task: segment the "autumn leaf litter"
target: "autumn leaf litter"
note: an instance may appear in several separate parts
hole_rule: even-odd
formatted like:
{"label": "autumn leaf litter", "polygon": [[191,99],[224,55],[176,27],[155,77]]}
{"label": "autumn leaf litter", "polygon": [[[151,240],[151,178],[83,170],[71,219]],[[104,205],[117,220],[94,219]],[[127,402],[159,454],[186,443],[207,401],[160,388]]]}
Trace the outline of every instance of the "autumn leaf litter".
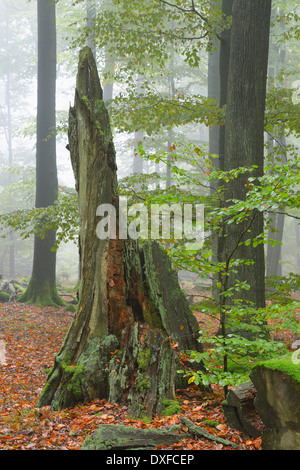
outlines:
{"label": "autumn leaf litter", "polygon": [[[98,399],[91,403],[60,411],[51,411],[50,407],[36,408],[37,403],[46,381],[47,375],[53,364],[54,356],[58,353],[74,315],[62,309],[46,308],[10,303],[4,304],[0,303],[0,339],[5,345],[5,357],[0,366],[0,450],[80,450],[83,442],[101,424],[123,424],[140,428],[163,428],[173,425],[180,425],[182,430],[182,438],[172,446],[159,446],[160,449],[181,450],[232,450],[232,446],[226,446],[204,438],[187,438],[180,420],[180,414],[167,417],[156,416],[150,423],[129,418],[127,408]],[[183,415],[197,425],[201,426],[212,434],[226,439],[237,445],[240,450],[258,450],[261,446],[261,438],[252,439],[227,425],[224,418],[221,405],[223,398],[222,391],[215,385],[211,394],[204,393],[192,385],[187,390],[177,390],[176,397],[179,400]]]}

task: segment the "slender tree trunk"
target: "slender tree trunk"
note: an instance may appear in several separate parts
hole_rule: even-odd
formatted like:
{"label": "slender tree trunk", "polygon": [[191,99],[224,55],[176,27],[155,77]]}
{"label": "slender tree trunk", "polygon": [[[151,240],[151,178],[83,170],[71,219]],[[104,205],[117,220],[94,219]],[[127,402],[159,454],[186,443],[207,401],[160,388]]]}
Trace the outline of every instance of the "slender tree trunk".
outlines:
{"label": "slender tree trunk", "polygon": [[[94,23],[97,17],[97,6],[95,0],[86,0],[86,8],[87,22],[88,34],[87,43],[88,47],[92,50],[96,63],[97,61],[97,52],[95,43],[94,38],[93,28],[96,27]],[[103,100],[105,103],[110,101],[113,97],[113,82],[111,78],[107,80],[103,88]],[[107,44],[105,47],[105,72],[111,73],[113,69],[113,61],[108,51],[109,48]]]}
{"label": "slender tree trunk", "polygon": [[[278,243],[274,246],[268,243],[267,248],[266,258],[266,262],[267,276],[282,276],[282,271],[280,262],[281,258],[281,245],[282,244]],[[284,227],[284,214],[279,213],[275,213],[270,216],[270,225],[268,229],[268,238],[275,240],[278,242],[282,242],[283,231]],[[272,137],[268,135],[268,151],[270,155],[273,155],[273,162],[274,160],[274,142]],[[282,160],[282,155],[280,151],[281,158]],[[273,232],[275,228],[276,232]]]}
{"label": "slender tree trunk", "polygon": [[[230,59],[231,37],[231,29],[226,29],[221,33],[220,52],[220,62],[219,66],[220,80],[220,106],[223,107],[227,102],[228,80],[229,69]],[[219,132],[219,168],[224,171],[225,138],[225,132],[226,124],[220,127]],[[232,13],[233,4],[234,0],[222,0],[222,12],[225,17],[230,17]]]}
{"label": "slender tree trunk", "polygon": [[[213,50],[209,53],[208,60],[208,98],[215,99],[220,103],[220,70],[219,66],[220,56],[220,47],[217,41],[215,41],[214,46],[217,50]],[[209,130],[209,154],[217,157],[211,161],[217,170],[219,167],[219,126],[214,124]],[[212,192],[214,192],[216,188],[212,188]]]}
{"label": "slender tree trunk", "polygon": [[[269,228],[268,233],[269,238],[276,240],[278,243],[272,247],[271,243],[267,245],[267,276],[282,276],[282,265],[280,264],[282,249],[281,241],[282,242],[285,218],[284,211],[280,211],[282,212],[274,214],[271,218],[273,222]],[[286,56],[284,47],[280,46],[273,42],[270,43],[270,52],[273,57],[269,69],[269,77],[273,84],[276,79],[276,70],[277,66],[281,70],[285,66]],[[278,128],[274,130],[274,136],[271,136],[276,139],[276,145],[272,143],[271,150],[273,154],[273,159],[280,159],[282,164],[284,164],[287,158],[286,151],[286,140],[283,129]],[[277,8],[272,10],[272,19],[275,20],[277,15]],[[281,21],[280,25],[282,30],[282,34],[284,34],[285,25],[285,21]],[[273,227],[277,232],[273,232]],[[277,150],[275,154],[273,150]],[[283,17],[283,12],[280,13]],[[271,82],[271,87],[273,86]]]}
{"label": "slender tree trunk", "polygon": [[[12,130],[11,102],[11,95],[10,91],[11,87],[11,74],[9,68],[6,75],[6,97],[7,119],[7,130],[6,137],[8,149],[8,165],[10,169],[13,164],[13,154],[12,141],[13,137]],[[10,229],[9,234],[9,273],[11,280],[15,274],[15,252],[14,233],[12,229]],[[5,24],[6,34],[6,45],[8,49],[9,38],[8,19]],[[9,179],[9,184],[13,183],[12,182],[12,178],[10,174]]]}
{"label": "slender tree trunk", "polygon": [[[271,7],[271,0],[235,0],[233,4],[229,72],[228,76],[225,139],[224,171],[231,170],[235,168],[257,165],[257,169],[252,176],[260,177],[263,173],[264,137],[264,116],[267,72]],[[265,306],[265,277],[264,251],[263,243],[254,248],[252,244],[237,246],[242,242],[259,236],[263,231],[263,213],[254,210],[243,223],[224,225],[224,236],[221,259],[226,262],[236,259],[252,261],[250,265],[244,264],[237,267],[237,272],[226,278],[227,288],[233,287],[237,281],[245,282],[250,286],[250,290],[243,290],[232,296],[259,308]],[[225,198],[228,202],[232,199],[245,199],[247,192],[247,180],[250,176],[246,174],[233,179],[225,187]]]}
{"label": "slender tree trunk", "polygon": [[[212,45],[212,49],[209,53],[208,58],[208,77],[207,84],[208,98],[216,100],[219,105],[220,103],[220,46],[219,42],[216,38]],[[213,167],[217,170],[219,169],[219,153],[220,125],[215,125],[209,128],[209,155],[213,155],[216,157],[211,159]],[[212,249],[213,252],[212,257],[212,262],[216,264],[218,257],[218,240],[214,238]],[[210,180],[210,195],[215,196],[218,184],[218,180]],[[214,296],[218,296],[218,292],[215,287],[219,277],[215,274],[213,277],[213,290]],[[214,7],[221,7],[221,1],[213,2]]]}
{"label": "slender tree trunk", "polygon": [[[166,177],[166,188],[168,189],[171,187],[172,183],[172,163],[171,154],[169,153],[168,156],[167,162]],[[170,149],[174,142],[174,133],[173,129],[168,129],[168,133],[167,152],[169,152],[170,152]]]}
{"label": "slender tree trunk", "polygon": [[[136,131],[135,132],[135,145],[133,163],[133,173],[140,174],[144,173],[143,172],[144,160],[140,155],[139,151],[138,150],[139,145],[142,143],[143,136],[143,132],[139,130],[138,130]],[[137,93],[142,96],[144,96],[145,92],[143,85],[144,80],[143,76],[139,75],[137,81]]]}
{"label": "slender tree trunk", "polygon": [[[56,32],[55,3],[47,0],[38,0],[38,93],[37,126],[36,169],[36,207],[41,208],[53,205],[57,199],[58,188],[56,158],[56,138],[55,134],[56,124],[56,108],[55,104],[56,90]],[[49,230],[43,239],[35,235],[34,244],[34,253],[32,274],[30,282],[26,291],[20,298],[20,302],[36,303],[40,305],[65,305],[56,290],[56,252],[52,250],[55,243],[56,235],[54,231]]]}
{"label": "slender tree trunk", "polygon": [[87,20],[88,36],[87,43],[90,48],[91,49],[96,61],[96,50],[94,40],[94,35],[92,31],[94,24],[94,22],[96,15],[95,16],[96,11],[95,0],[86,0],[86,10]]}
{"label": "slender tree trunk", "polygon": [[283,233],[284,225],[284,213],[277,213],[272,216],[272,226],[277,231],[273,233],[271,228],[269,231],[268,236],[274,240],[278,242],[273,246],[270,244],[268,244],[267,249],[267,276],[282,276],[282,267],[280,263],[281,257],[281,245]]}
{"label": "slender tree trunk", "polygon": [[113,89],[114,85],[113,80],[113,73],[114,62],[110,54],[107,49],[109,48],[106,45],[105,58],[105,71],[110,74],[110,76],[108,80],[107,79],[103,88],[103,100],[109,110],[109,103],[113,98]]}
{"label": "slender tree trunk", "polygon": [[[219,96],[220,106],[222,107],[226,106],[227,100],[228,79],[230,55],[231,39],[231,28],[222,30],[219,51]],[[219,135],[218,150],[219,159],[218,160],[218,166],[219,170],[224,171],[225,136],[226,117],[225,120],[225,124],[219,126],[218,135]],[[224,251],[224,237],[222,232],[215,241],[213,261],[219,261],[223,259]],[[222,13],[224,18],[231,17],[232,14],[233,0],[222,0]],[[214,292],[215,296],[220,300],[219,293],[215,288]],[[215,277],[216,282],[220,276],[218,273]],[[220,185],[223,183],[219,181],[218,184]]]}
{"label": "slender tree trunk", "polygon": [[[167,130],[168,136],[167,149],[168,155],[167,159],[166,180],[166,187],[167,189],[171,187],[172,183],[172,157],[170,153],[170,149],[174,142],[174,131],[171,127]],[[173,99],[175,96],[176,92],[175,85],[173,68],[174,64],[173,50],[172,49],[172,53],[170,65],[169,88],[169,100]]]}
{"label": "slender tree trunk", "polygon": [[[278,242],[274,246],[268,243],[267,248],[267,255],[266,257],[267,261],[266,265],[267,269],[267,276],[282,276],[282,266],[280,263],[282,252],[282,242],[284,226],[285,218],[284,210],[277,213],[275,213],[270,216],[271,221],[268,230],[268,237]],[[280,145],[280,149],[277,157],[275,152],[272,157],[281,158],[282,165],[286,159],[285,151],[284,151],[286,144],[284,135],[283,137],[279,138]],[[272,144],[272,151],[274,152],[274,147]]]}
{"label": "slender tree trunk", "polygon": [[[90,401],[96,398],[107,398],[110,402],[127,403],[131,414],[136,416],[160,413],[164,398],[174,398],[176,369],[178,362],[177,350],[202,350],[198,340],[197,323],[179,286],[176,273],[172,271],[170,262],[157,243],[144,243],[140,248],[136,241],[127,238],[127,227],[123,225],[120,218],[116,216],[116,228],[106,217],[103,204],[107,204],[105,210],[114,215],[119,213],[119,200],[117,190],[116,164],[115,151],[109,121],[95,62],[89,48],[84,48],[80,53],[74,107],[69,110],[69,146],[79,199],[80,225],[80,282],[78,310],[49,376],[38,406],[50,405],[54,409],[73,406],[77,403]],[[108,225],[108,232],[105,236],[101,231],[105,221]],[[105,217],[99,222],[96,215]]]}
{"label": "slender tree trunk", "polygon": [[[12,129],[11,110],[10,87],[10,74],[9,70],[7,74],[6,91],[7,118],[7,133],[8,153],[9,159],[8,163],[10,168],[12,167],[13,163],[12,136]],[[10,229],[9,234],[9,238],[10,242],[9,247],[9,272],[11,280],[15,276],[15,254],[14,233],[12,229]],[[12,180],[10,175],[9,184],[11,184]]]}
{"label": "slender tree trunk", "polygon": [[[168,97],[170,101],[175,98],[176,92],[175,80],[174,75],[174,56],[175,52],[172,44],[170,53],[169,74],[169,79],[168,77],[169,85]],[[167,161],[166,176],[166,188],[169,189],[172,184],[172,158],[170,153],[168,153]],[[170,152],[170,148],[173,144],[174,138],[174,132],[172,128],[169,128],[167,131],[168,135],[167,152]],[[173,35],[174,26],[174,22],[172,19],[171,24],[171,30]]]}
{"label": "slender tree trunk", "polygon": [[300,273],[300,233],[299,224],[298,220],[295,220],[295,227],[296,245],[297,249],[296,250],[296,269],[298,272],[299,275]]}

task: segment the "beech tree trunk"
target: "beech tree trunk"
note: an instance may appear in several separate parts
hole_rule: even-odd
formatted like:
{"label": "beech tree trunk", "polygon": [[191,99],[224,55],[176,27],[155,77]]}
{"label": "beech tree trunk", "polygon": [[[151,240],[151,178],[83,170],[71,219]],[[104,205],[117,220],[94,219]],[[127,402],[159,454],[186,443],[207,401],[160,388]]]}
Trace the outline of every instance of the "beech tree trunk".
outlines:
{"label": "beech tree trunk", "polygon": [[[282,255],[282,244],[285,219],[284,210],[279,213],[275,213],[271,215],[271,225],[268,230],[268,237],[278,242],[275,245],[267,244],[267,276],[282,276],[282,264],[280,263]],[[276,82],[276,69],[283,69],[286,64],[286,55],[284,47],[278,45],[275,41],[271,39],[270,48],[270,55],[271,57],[268,74],[271,88]],[[269,153],[273,152],[273,161],[280,159],[282,164],[283,165],[287,158],[286,151],[286,138],[282,129],[278,125],[278,128],[274,130],[274,135],[268,134]],[[272,12],[272,20],[275,20],[278,13],[277,8],[273,5]],[[285,21],[280,21],[281,35],[285,34]],[[283,18],[284,14],[282,10],[279,15]],[[285,87],[284,82],[281,86]],[[275,233],[273,229],[277,230]]]}
{"label": "beech tree trunk", "polygon": [[[80,282],[78,310],[60,352],[56,357],[38,406],[51,405],[52,409],[71,407],[80,402],[87,402],[97,398],[106,398],[111,402],[128,403],[130,415],[136,416],[160,413],[163,399],[173,399],[176,382],[176,370],[179,366],[178,351],[193,350],[201,351],[198,334],[198,325],[179,286],[176,273],[172,270],[170,262],[157,243],[148,242],[140,246],[135,240],[110,237],[103,239],[96,237],[98,220],[96,213],[99,205],[108,204],[116,209],[118,215],[119,204],[115,152],[107,111],[102,98],[102,91],[95,62],[90,49],[86,47],[80,53],[74,106],[69,112],[69,146],[79,199],[80,225]],[[117,219],[117,234],[119,227],[119,219]]]}
{"label": "beech tree trunk", "polygon": [[[38,12],[38,92],[37,125],[36,172],[36,208],[52,206],[57,199],[58,188],[56,158],[56,112],[55,108],[56,82],[56,30],[55,3],[47,0],[39,0],[37,4]],[[34,241],[34,252],[32,274],[28,287],[25,292],[18,300],[25,303],[35,303],[42,306],[51,306],[66,305],[59,296],[56,289],[56,252],[51,250],[55,244],[56,234],[53,230],[49,230],[43,239],[36,235]]]}
{"label": "beech tree trunk", "polygon": [[[224,170],[228,171],[241,167],[250,167],[255,164],[257,168],[250,176],[258,177],[263,174],[264,115],[268,54],[271,0],[233,0],[229,71],[228,74],[225,140]],[[253,240],[263,232],[263,213],[258,211],[249,211],[247,219],[240,223],[224,224],[223,240],[219,248],[220,261],[227,263],[234,260],[244,260],[244,263],[236,268],[236,273],[226,277],[226,289],[234,288],[236,281],[246,282],[251,288],[234,293],[232,299],[240,299],[248,306],[250,301],[256,308],[265,307],[265,280],[264,249],[263,244],[259,244],[254,248],[252,243],[246,246],[243,242],[249,239]],[[230,180],[225,186],[225,206],[231,205],[230,199],[245,200],[249,186],[247,182],[250,173],[246,173]]]}
{"label": "beech tree trunk", "polygon": [[[219,65],[220,87],[220,106],[222,107],[226,105],[227,101],[228,79],[230,57],[231,37],[231,28],[229,29],[224,29],[221,34],[220,49]],[[225,142],[225,125],[220,126],[219,131],[219,169],[224,171],[224,164]],[[222,0],[222,13],[226,19],[232,15],[233,0]]]}

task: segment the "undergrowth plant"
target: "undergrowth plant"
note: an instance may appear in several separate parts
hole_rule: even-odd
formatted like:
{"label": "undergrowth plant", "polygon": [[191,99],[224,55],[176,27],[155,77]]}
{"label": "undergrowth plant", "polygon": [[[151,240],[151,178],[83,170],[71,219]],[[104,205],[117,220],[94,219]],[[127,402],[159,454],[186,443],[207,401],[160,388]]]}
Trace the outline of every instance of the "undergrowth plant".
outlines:
{"label": "undergrowth plant", "polygon": [[[223,333],[209,334],[203,329],[201,333],[201,342],[205,345],[203,353],[190,352],[190,359],[192,363],[201,363],[205,366],[204,370],[196,370],[180,371],[188,376],[188,383],[202,384],[206,386],[210,384],[218,384],[223,387],[226,395],[229,386],[235,386],[250,380],[249,376],[253,366],[259,362],[285,354],[287,350],[287,345],[278,339],[278,333],[283,330],[288,330],[293,334],[300,334],[299,319],[295,313],[295,308],[299,307],[299,303],[290,301],[289,305],[272,304],[263,309],[247,308],[247,313],[251,314],[251,324],[240,321],[245,315],[245,308],[236,306],[231,310],[230,314],[226,311],[228,323],[226,326],[235,329],[235,333]],[[199,310],[208,316],[212,315],[212,308],[208,305],[202,305],[194,305],[194,308]],[[254,339],[247,339],[242,336],[243,329],[250,330],[254,333]],[[216,311],[215,316],[219,318]]]}
{"label": "undergrowth plant", "polygon": [[[205,238],[202,248],[194,251],[187,247],[184,240],[171,240],[163,245],[176,268],[193,272],[213,286],[212,293],[199,303],[192,305],[194,309],[208,316],[213,316],[218,320],[219,326],[218,331],[212,335],[203,330],[200,335],[201,341],[205,346],[203,353],[189,352],[191,363],[201,363],[206,367],[182,371],[188,378],[189,383],[208,385],[214,383],[222,386],[226,395],[229,385],[236,385],[248,380],[251,369],[256,363],[283,354],[287,351],[287,346],[277,339],[276,333],[282,329],[287,329],[294,334],[300,334],[299,323],[294,310],[300,305],[291,299],[291,291],[299,289],[299,276],[292,274],[283,278],[266,278],[267,298],[271,296],[272,300],[265,308],[255,308],[253,304],[244,300],[243,291],[252,288],[247,282],[241,282],[238,277],[238,266],[254,263],[251,259],[237,259],[233,256],[235,247],[227,258],[221,260],[217,259],[214,249],[216,241],[222,232],[224,225],[234,223],[237,230],[246,220],[251,227],[251,220],[257,212],[262,212],[266,215],[285,208],[295,212],[299,206],[299,158],[295,155],[284,165],[272,162],[265,169],[264,176],[252,179],[251,173],[255,168],[239,168],[226,172],[216,170],[212,164],[213,156],[205,156],[205,150],[192,145],[181,148],[180,144],[173,144],[170,153],[157,154],[147,157],[168,164],[171,152],[173,180],[171,188],[157,187],[157,180],[151,192],[151,177],[139,176],[139,190],[131,191],[134,178],[124,181],[123,191],[128,197],[143,199],[149,204],[156,202],[203,203],[205,207]],[[225,201],[222,184],[247,173],[247,194],[245,199]],[[265,217],[265,230],[257,237],[238,237],[236,249],[241,245],[277,244],[268,234],[269,218]],[[215,186],[215,192],[209,190],[212,182]],[[234,283],[227,283],[230,277],[234,277]],[[184,162],[179,155],[181,150],[184,155]],[[143,147],[138,149],[143,156]]]}
{"label": "undergrowth plant", "polygon": [[[238,269],[241,264],[251,265],[252,260],[237,259],[232,255],[220,261],[215,254],[215,244],[225,224],[235,224],[237,228],[247,220],[250,224],[255,211],[263,212],[266,216],[284,208],[286,214],[298,218],[297,211],[299,206],[300,158],[295,154],[283,165],[275,161],[270,163],[262,177],[252,178],[251,173],[255,168],[239,168],[226,172],[215,169],[213,164],[214,156],[207,155],[205,148],[189,144],[174,143],[169,151],[147,155],[141,145],[139,152],[141,156],[168,166],[172,162],[172,185],[166,184],[167,180],[156,173],[130,176],[119,182],[119,195],[127,197],[128,207],[132,204],[141,203],[149,206],[156,203],[204,204],[204,219],[205,235],[203,245],[193,250],[185,237],[177,241],[172,234],[170,240],[161,240],[161,245],[171,259],[175,269],[194,273],[201,282],[208,283],[212,292],[198,304],[194,304],[193,308],[208,316],[214,316],[219,322],[218,331],[212,336],[207,334],[205,330],[201,331],[201,343],[209,345],[202,353],[189,353],[192,363],[202,362],[205,366],[205,370],[199,371],[190,370],[182,372],[186,374],[190,383],[207,385],[213,383],[223,386],[226,394],[228,386],[237,384],[247,380],[252,366],[258,361],[273,357],[285,352],[286,346],[281,342],[276,340],[275,332],[285,328],[296,334],[300,334],[298,322],[294,312],[298,304],[291,300],[291,292],[300,288],[299,276],[292,274],[283,278],[275,277],[266,279],[267,298],[271,299],[266,308],[258,309],[249,303],[243,302],[243,292],[252,288],[247,282],[241,282],[238,277]],[[2,224],[23,230],[24,237],[33,232],[42,218],[47,221],[47,226],[42,229],[41,237],[47,229],[55,227],[61,234],[61,241],[75,236],[78,230],[78,211],[76,197],[62,194],[58,204],[45,214],[30,212],[21,212],[1,217]],[[248,175],[247,183],[248,187],[246,198],[238,200],[224,201],[223,185],[244,174]],[[272,244],[278,243],[268,236],[269,217],[266,217],[265,231],[255,238],[245,237],[238,243],[247,245]],[[235,279],[234,284],[227,284],[230,276]]]}

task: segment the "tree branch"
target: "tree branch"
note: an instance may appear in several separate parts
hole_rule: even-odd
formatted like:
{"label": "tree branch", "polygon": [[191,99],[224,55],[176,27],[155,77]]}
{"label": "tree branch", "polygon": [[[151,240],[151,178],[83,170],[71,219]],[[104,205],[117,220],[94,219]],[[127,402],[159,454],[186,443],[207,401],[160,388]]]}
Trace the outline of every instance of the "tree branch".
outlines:
{"label": "tree branch", "polygon": [[171,3],[165,0],[159,0],[163,3],[171,7],[175,8],[184,13],[194,13],[201,18],[202,21],[207,25],[209,29],[213,29],[212,28],[208,20],[195,8],[194,0],[191,0],[192,8],[188,9],[183,8],[177,5]]}
{"label": "tree branch", "polygon": [[285,215],[292,218],[299,220],[300,220],[300,217],[295,215],[290,214],[290,213],[278,211],[266,211],[266,213],[273,214]]}
{"label": "tree branch", "polygon": [[232,442],[214,435],[210,433],[207,431],[186,418],[182,416],[180,420],[184,426],[186,426],[191,433],[205,438],[213,441],[218,442],[226,446],[230,446],[237,449],[238,445]]}

